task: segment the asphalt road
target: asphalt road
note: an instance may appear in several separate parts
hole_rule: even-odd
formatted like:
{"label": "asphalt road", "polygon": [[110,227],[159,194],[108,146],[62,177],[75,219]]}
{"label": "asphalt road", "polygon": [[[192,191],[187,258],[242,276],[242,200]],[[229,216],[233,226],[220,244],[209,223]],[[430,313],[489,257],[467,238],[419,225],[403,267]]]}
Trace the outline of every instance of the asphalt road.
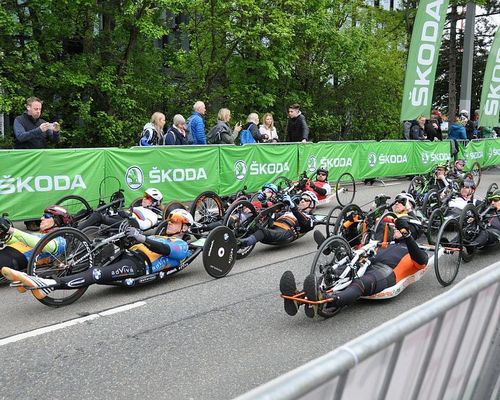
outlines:
{"label": "asphalt road", "polygon": [[[121,288],[109,286],[93,286],[73,305],[57,309],[44,306],[28,293],[22,294],[7,286],[0,287],[1,304],[0,345],[0,399],[34,398],[67,399],[137,398],[150,399],[230,399],[326,353],[401,313],[447,290],[439,285],[431,268],[422,280],[409,287],[395,299],[380,301],[363,300],[329,320],[310,320],[300,311],[296,317],[285,315],[279,293],[279,279],[284,270],[291,269],[295,274],[300,285],[308,272],[316,246],[309,234],[291,245],[280,248],[259,244],[249,257],[238,262],[227,277],[216,280],[207,275],[202,266],[201,257],[185,270],[162,282],[135,288]],[[394,196],[408,186],[408,181],[391,181],[388,185],[358,186],[355,203],[365,204],[377,194],[383,193]],[[480,253],[471,263],[462,265],[456,282],[498,260],[498,252]],[[500,169],[492,169],[484,173],[477,195],[483,195],[488,185],[495,181],[500,183]],[[57,324],[69,321],[81,321],[66,327]],[[124,311],[115,308],[125,305],[133,305]],[[317,212],[326,214],[327,206]],[[45,334],[35,330],[45,328]]]}

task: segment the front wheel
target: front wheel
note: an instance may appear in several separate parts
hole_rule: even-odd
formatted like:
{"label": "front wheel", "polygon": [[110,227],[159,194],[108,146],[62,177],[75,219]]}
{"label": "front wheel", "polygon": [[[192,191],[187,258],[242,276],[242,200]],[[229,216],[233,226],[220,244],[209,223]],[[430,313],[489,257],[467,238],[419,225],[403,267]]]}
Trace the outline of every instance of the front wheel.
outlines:
{"label": "front wheel", "polygon": [[472,164],[470,171],[468,173],[473,180],[476,186],[476,188],[478,187],[481,180],[481,177],[482,173],[480,164],[476,161]]}
{"label": "front wheel", "polygon": [[[246,200],[242,200],[234,203],[229,207],[224,216],[223,224],[232,230],[236,238],[243,238],[252,233],[249,229],[250,226],[257,216],[257,212],[253,204]],[[246,247],[238,248],[236,256],[237,259],[242,259],[248,256],[256,245],[251,245]]]}
{"label": "front wheel", "polygon": [[351,203],[354,199],[356,191],[356,187],[354,178],[351,174],[346,172],[341,175],[338,179],[335,185],[335,193],[338,204],[343,207]]}
{"label": "front wheel", "polygon": [[444,222],[445,218],[443,211],[439,208],[433,211],[429,218],[427,223],[426,236],[429,244],[433,246],[436,242],[436,239],[440,229]]}
{"label": "front wheel", "polygon": [[[82,272],[94,266],[94,258],[91,243],[87,236],[80,231],[73,228],[60,228],[42,237],[35,247],[29,261],[27,270],[28,274],[42,278],[56,279],[62,277],[74,275]],[[57,289],[52,292],[42,299],[37,299],[43,304],[54,307],[69,305],[81,297],[87,289],[87,287],[81,287],[76,289]]]}
{"label": "front wheel", "polygon": [[189,211],[193,217],[196,222],[202,224],[207,224],[222,220],[224,213],[224,206],[222,201],[220,197],[217,193],[210,191],[206,191],[197,196],[191,205]]}
{"label": "front wheel", "polygon": [[434,253],[434,267],[437,280],[441,285],[445,287],[451,284],[455,279],[458,273],[462,258],[463,244],[462,234],[459,223],[456,219],[452,218],[445,221],[438,233]]}
{"label": "front wheel", "polygon": [[[465,244],[472,242],[476,239],[480,232],[481,220],[478,212],[476,208],[473,204],[467,204],[462,211],[460,215],[459,222],[460,228],[463,236],[463,240]],[[471,246],[464,246],[464,249],[462,253],[462,258],[465,263],[471,261],[474,256],[475,248],[474,244]]]}
{"label": "front wheel", "polygon": [[333,234],[342,236],[344,238],[349,242],[351,246],[355,246],[361,243],[361,237],[364,232],[361,230],[359,225],[363,223],[364,213],[358,205],[350,204],[342,209],[335,223]]}

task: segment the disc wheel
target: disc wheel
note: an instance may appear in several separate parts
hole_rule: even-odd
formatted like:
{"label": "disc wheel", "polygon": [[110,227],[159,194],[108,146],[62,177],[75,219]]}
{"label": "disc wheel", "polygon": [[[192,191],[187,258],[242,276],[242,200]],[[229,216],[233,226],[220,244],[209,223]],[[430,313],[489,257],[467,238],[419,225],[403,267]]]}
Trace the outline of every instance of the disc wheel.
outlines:
{"label": "disc wheel", "polygon": [[434,253],[434,267],[437,280],[443,287],[450,285],[455,279],[458,273],[462,258],[461,254],[463,250],[463,241],[459,221],[456,219],[452,218],[447,220],[446,220],[440,229],[437,238]]}
{"label": "disc wheel", "polygon": [[333,234],[341,236],[347,240],[352,246],[358,245],[361,241],[361,237],[364,232],[360,232],[358,228],[364,218],[364,213],[359,206],[353,204],[349,204],[343,208],[339,215],[337,219],[334,227]]}
{"label": "disc wheel", "polygon": [[478,235],[480,230],[481,220],[478,212],[476,208],[471,204],[467,204],[462,211],[460,215],[459,221],[460,227],[463,237],[463,241],[465,245],[462,254],[462,259],[465,263],[471,261],[474,256],[475,250],[475,246],[467,246],[468,243],[472,242],[476,239]]}
{"label": "disc wheel", "polygon": [[92,213],[92,209],[90,205],[87,200],[82,197],[78,195],[68,195],[60,198],[55,204],[59,205],[67,210],[69,214],[73,217],[73,224],[75,224],[88,216]]}
{"label": "disc wheel", "polygon": [[224,213],[224,206],[222,200],[218,194],[214,192],[210,191],[206,191],[197,196],[191,205],[189,211],[197,223],[206,224],[222,220]]}
{"label": "disc wheel", "polygon": [[338,205],[334,207],[328,212],[328,213],[325,219],[325,229],[326,237],[333,235],[335,224],[340,215],[341,211],[342,211],[343,207],[339,205]]}
{"label": "disc wheel", "polygon": [[[256,218],[258,213],[252,203],[245,200],[233,203],[224,214],[223,224],[231,229],[235,235],[236,239],[243,238],[250,233],[249,228],[252,223]],[[238,248],[236,255],[236,259],[243,259],[249,255],[255,246],[254,244],[246,247]]]}
{"label": "disc wheel", "polygon": [[[77,229],[71,228],[60,228],[48,234],[41,239],[35,247],[29,261],[27,270],[28,274],[40,277],[53,279],[77,274],[93,267],[94,263],[94,257],[90,241],[86,235]],[[64,306],[72,303],[81,297],[87,289],[87,287],[81,287],[76,289],[58,289],[51,292],[44,299],[37,299],[42,303],[49,306],[56,307]],[[57,245],[57,251],[53,253],[47,251],[46,247]]]}
{"label": "disc wheel", "polygon": [[476,161],[472,164],[470,171],[468,173],[473,180],[476,186],[476,188],[478,187],[481,180],[481,174],[482,176],[481,168],[480,164]]}
{"label": "disc wheel", "polygon": [[351,203],[354,199],[356,191],[356,187],[354,178],[351,174],[346,172],[341,175],[338,179],[335,185],[335,193],[338,204],[343,207]]}
{"label": "disc wheel", "polygon": [[426,232],[426,236],[429,244],[433,246],[436,242],[437,236],[441,227],[443,224],[445,219],[443,211],[439,208],[433,211],[427,223]]}
{"label": "disc wheel", "polygon": [[[339,281],[341,272],[344,272],[345,266],[339,266],[335,264],[346,257],[350,260],[354,256],[350,245],[344,238],[337,236],[329,236],[321,245],[315,255],[311,266],[310,273],[315,279],[317,290],[324,292],[331,288]],[[318,305],[317,314],[322,317],[329,318],[339,312],[340,308],[331,307],[326,303]],[[348,283],[354,279],[354,271],[350,271],[344,278]]]}

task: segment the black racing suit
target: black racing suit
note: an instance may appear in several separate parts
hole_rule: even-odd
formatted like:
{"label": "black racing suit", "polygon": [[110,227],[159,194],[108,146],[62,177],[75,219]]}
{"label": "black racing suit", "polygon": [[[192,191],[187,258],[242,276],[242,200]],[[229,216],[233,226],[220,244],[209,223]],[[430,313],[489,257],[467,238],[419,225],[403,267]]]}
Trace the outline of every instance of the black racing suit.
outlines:
{"label": "black racing suit", "polygon": [[481,229],[477,237],[474,241],[479,247],[483,247],[489,245],[495,244],[500,244],[500,213],[498,210],[494,210],[492,215],[488,216],[488,223],[486,227]]}

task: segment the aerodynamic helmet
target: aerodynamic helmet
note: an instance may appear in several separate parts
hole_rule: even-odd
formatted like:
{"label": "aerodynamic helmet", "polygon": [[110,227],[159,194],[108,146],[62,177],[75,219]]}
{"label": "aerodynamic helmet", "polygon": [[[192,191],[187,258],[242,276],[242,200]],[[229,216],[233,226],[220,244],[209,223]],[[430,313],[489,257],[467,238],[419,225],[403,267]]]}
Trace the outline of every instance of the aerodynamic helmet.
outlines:
{"label": "aerodynamic helmet", "polygon": [[47,207],[44,211],[44,218],[53,218],[56,226],[62,227],[63,226],[72,225],[73,219],[66,209],[58,205],[52,205]]}
{"label": "aerodynamic helmet", "polygon": [[315,209],[314,208],[318,205],[318,200],[317,196],[314,192],[310,191],[305,191],[301,194],[301,198],[308,198],[311,202],[311,208]]}
{"label": "aerodynamic helmet", "polygon": [[411,194],[403,192],[396,196],[395,201],[400,203],[407,207],[408,201],[412,206],[412,208],[415,208],[416,204],[414,197]]}
{"label": "aerodynamic helmet", "polygon": [[181,209],[175,209],[169,214],[168,219],[169,222],[180,223],[188,225],[192,225],[194,224],[194,220],[192,216],[187,210]]}
{"label": "aerodynamic helmet", "polygon": [[152,205],[155,206],[160,205],[163,198],[163,197],[162,193],[159,190],[155,188],[148,188],[145,192],[146,195],[150,197],[153,201]]}
{"label": "aerodynamic helmet", "polygon": [[268,189],[270,190],[275,194],[277,194],[279,190],[277,186],[275,184],[271,183],[267,183],[262,186],[262,191],[266,190],[264,189]]}

